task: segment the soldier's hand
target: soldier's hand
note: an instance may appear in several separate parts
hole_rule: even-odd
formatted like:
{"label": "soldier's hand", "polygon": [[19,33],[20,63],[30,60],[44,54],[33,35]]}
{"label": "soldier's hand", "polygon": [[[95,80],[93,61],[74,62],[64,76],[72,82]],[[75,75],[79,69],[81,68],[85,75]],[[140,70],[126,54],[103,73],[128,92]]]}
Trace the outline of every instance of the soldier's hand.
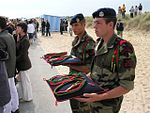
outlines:
{"label": "soldier's hand", "polygon": [[85,96],[80,98],[80,97],[73,98],[81,102],[93,102],[102,100],[101,96],[102,98],[101,94],[93,93],[86,93],[82,96]]}

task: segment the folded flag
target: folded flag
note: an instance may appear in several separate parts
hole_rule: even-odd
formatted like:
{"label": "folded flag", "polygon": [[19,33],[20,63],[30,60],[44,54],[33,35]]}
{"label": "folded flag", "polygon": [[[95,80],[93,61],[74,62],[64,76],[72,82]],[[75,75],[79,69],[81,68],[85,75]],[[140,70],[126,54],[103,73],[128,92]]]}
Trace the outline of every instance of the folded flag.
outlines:
{"label": "folded flag", "polygon": [[79,58],[69,55],[70,56],[66,55],[68,53],[66,52],[62,52],[60,53],[49,53],[43,56],[42,58],[48,63],[52,66],[56,66],[70,64],[76,64],[74,65],[78,64],[82,64],[82,62]]}
{"label": "folded flag", "polygon": [[50,87],[57,101],[64,101],[72,98],[75,97],[83,96],[84,93],[103,93],[107,90],[105,89],[104,89],[97,84],[91,79],[84,74],[78,74],[80,75],[74,74],[70,75],[57,75],[47,80],[46,81]]}
{"label": "folded flag", "polygon": [[79,58],[75,57],[72,57],[68,56],[68,57],[61,59],[56,60],[51,63],[52,66],[64,65],[68,64],[72,64],[77,65],[78,64],[82,64],[82,62]]}
{"label": "folded flag", "polygon": [[57,53],[49,53],[45,54],[42,58],[46,60],[53,58],[61,57],[62,56],[67,55],[67,52],[61,52]]}

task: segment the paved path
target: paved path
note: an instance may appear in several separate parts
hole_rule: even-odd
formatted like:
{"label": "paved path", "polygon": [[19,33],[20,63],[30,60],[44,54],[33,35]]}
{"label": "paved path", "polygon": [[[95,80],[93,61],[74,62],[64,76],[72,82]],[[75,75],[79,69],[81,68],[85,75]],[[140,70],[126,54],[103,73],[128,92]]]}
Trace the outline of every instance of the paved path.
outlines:
{"label": "paved path", "polygon": [[68,101],[66,102],[64,102],[58,103],[58,106],[55,106],[55,100],[51,91],[48,85],[44,80],[43,82],[43,78],[49,78],[54,75],[58,74],[58,72],[56,68],[52,68],[43,60],[39,58],[44,54],[44,52],[41,48],[39,44],[34,44],[36,45],[31,45],[30,50],[30,56],[32,63],[32,68],[30,71],[30,77],[32,85],[33,91],[33,101],[31,102],[24,102],[20,103],[20,113],[62,113],[60,112],[67,113],[71,113],[70,108]]}

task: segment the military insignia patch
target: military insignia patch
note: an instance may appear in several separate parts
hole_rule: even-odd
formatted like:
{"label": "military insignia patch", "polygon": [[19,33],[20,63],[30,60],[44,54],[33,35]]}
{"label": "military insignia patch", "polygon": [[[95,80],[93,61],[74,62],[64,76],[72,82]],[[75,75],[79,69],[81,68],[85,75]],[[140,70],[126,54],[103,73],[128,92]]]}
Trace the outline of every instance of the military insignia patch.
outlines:
{"label": "military insignia patch", "polygon": [[123,64],[124,68],[131,68],[135,65],[134,64],[131,58],[128,58],[123,60]]}
{"label": "military insignia patch", "polygon": [[81,21],[80,20],[78,17],[76,20],[77,23]]}
{"label": "military insignia patch", "polygon": [[102,10],[100,13],[99,11],[99,16],[102,17],[104,17],[104,12]]}

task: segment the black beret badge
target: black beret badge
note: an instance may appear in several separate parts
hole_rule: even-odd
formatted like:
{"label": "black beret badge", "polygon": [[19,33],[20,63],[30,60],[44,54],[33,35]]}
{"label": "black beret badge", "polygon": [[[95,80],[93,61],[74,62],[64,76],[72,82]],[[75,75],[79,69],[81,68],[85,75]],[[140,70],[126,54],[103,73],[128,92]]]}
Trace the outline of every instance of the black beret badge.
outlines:
{"label": "black beret badge", "polygon": [[99,17],[104,17],[104,12],[102,11],[99,12]]}
{"label": "black beret badge", "polygon": [[76,20],[77,23],[81,21],[80,20],[78,17]]}

